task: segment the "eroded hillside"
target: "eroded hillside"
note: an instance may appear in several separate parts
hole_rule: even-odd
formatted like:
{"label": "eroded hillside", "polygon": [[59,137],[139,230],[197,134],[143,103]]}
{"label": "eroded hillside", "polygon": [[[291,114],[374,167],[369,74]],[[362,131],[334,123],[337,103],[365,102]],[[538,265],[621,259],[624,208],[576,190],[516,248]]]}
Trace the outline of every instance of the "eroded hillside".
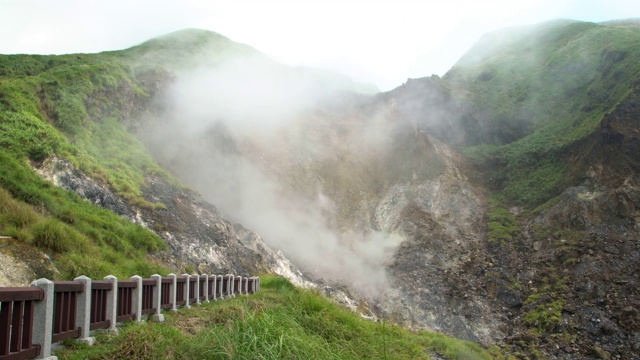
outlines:
{"label": "eroded hillside", "polygon": [[[121,52],[55,57],[0,57],[0,125],[3,162],[0,179],[8,194],[2,208],[2,231],[49,254],[64,276],[95,270],[94,277],[110,270],[109,261],[121,272],[179,270],[251,272],[277,272],[303,284],[308,279],[327,286],[327,294],[343,289],[352,308],[414,328],[434,329],[483,344],[499,344],[521,357],[592,358],[633,358],[640,353],[639,274],[637,264],[640,252],[639,137],[640,27],[633,21],[602,24],[560,21],[487,35],[444,76],[412,79],[394,90],[374,95],[355,94],[356,83],[317,80],[318,73],[283,67],[250,48],[209,32],[182,31]],[[74,240],[59,246],[42,234],[46,224]],[[84,199],[111,211],[109,216],[82,207]],[[78,194],[62,193],[41,178]]]}
{"label": "eroded hillside", "polygon": [[[345,283],[378,314],[413,328],[432,328],[483,343],[504,342],[515,353],[576,358],[637,354],[637,313],[632,307],[638,304],[636,263],[638,254],[637,153],[638,112],[635,88],[640,75],[638,26],[634,23],[601,24],[560,21],[488,35],[444,77],[412,79],[395,90],[370,97],[342,93],[293,95],[275,99],[276,111],[283,102],[314,104],[290,113],[277,112],[267,126],[237,118],[238,111],[216,111],[215,107],[192,112],[195,103],[177,98],[171,110],[162,109],[155,114],[177,142],[169,145],[157,131],[147,139],[149,147],[164,155],[165,164],[235,219],[256,230],[315,278],[331,283]],[[238,93],[245,97],[240,104],[269,118],[274,110],[250,99],[251,94]],[[196,131],[176,130],[181,126],[193,126],[190,117],[197,117]],[[199,98],[204,102],[219,95],[215,89]],[[185,152],[183,144],[199,144]]]}

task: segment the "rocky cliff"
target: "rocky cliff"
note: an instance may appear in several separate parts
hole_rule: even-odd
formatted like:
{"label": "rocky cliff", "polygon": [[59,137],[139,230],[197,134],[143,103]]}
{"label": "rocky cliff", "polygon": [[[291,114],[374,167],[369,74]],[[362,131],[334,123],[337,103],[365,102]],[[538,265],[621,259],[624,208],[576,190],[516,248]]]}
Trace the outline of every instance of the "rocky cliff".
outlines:
{"label": "rocky cliff", "polygon": [[100,207],[105,208],[125,218],[158,234],[168,246],[167,250],[151,255],[149,260],[157,262],[177,273],[190,269],[203,273],[212,274],[231,273],[242,276],[264,273],[275,273],[286,277],[299,286],[303,286],[308,282],[301,273],[280,251],[276,251],[267,246],[258,235],[237,224],[233,224],[222,217],[214,206],[203,201],[197,193],[168,183],[166,179],[151,176],[145,179],[144,198],[153,203],[163,203],[162,209],[151,209],[132,206],[111,191],[104,185],[88,177],[64,159],[52,157],[37,165],[36,170],[39,174],[61,188],[75,192],[84,199]]}

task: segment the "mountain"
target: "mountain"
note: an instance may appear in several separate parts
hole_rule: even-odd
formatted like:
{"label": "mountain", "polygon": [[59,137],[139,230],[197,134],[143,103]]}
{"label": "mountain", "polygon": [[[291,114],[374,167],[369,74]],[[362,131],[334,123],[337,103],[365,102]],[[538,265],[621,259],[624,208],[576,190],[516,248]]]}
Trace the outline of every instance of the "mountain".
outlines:
{"label": "mountain", "polygon": [[13,253],[25,253],[25,243],[53,256],[53,267],[39,251],[32,251],[27,265],[38,272],[66,278],[85,272],[92,276],[175,271],[276,272],[300,284],[315,284],[328,295],[362,313],[416,329],[436,330],[485,345],[496,344],[515,356],[535,358],[632,358],[640,354],[639,272],[640,188],[638,181],[640,145],[640,27],[637,20],[592,23],[559,20],[487,34],[444,75],[410,80],[390,92],[370,94],[358,92],[358,84],[314,70],[294,69],[277,63],[251,48],[214,33],[192,29],[173,33],[123,51],[58,56],[0,55],[0,138],[1,232],[12,237]]}

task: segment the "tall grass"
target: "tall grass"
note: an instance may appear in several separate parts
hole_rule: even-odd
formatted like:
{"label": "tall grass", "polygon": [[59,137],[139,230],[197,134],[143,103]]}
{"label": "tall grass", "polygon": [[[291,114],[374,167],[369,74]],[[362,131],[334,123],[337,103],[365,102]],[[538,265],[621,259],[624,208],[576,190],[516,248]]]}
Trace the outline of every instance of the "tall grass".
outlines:
{"label": "tall grass", "polygon": [[260,293],[205,304],[196,309],[167,313],[165,323],[148,322],[140,324],[126,324],[118,336],[100,335],[96,346],[88,348],[74,343],[71,348],[57,352],[59,359],[266,359],[430,359],[429,352],[436,352],[450,359],[489,359],[493,357],[478,345],[438,334],[420,331],[414,332],[398,327],[364,320],[357,315],[331,302],[315,291],[295,288],[286,279],[266,275],[262,280],[262,289]]}
{"label": "tall grass", "polygon": [[121,277],[128,277],[137,273],[167,273],[167,270],[148,261],[146,254],[166,249],[164,242],[155,234],[118,216],[110,211],[104,210],[84,200],[74,193],[56,187],[39,177],[29,166],[26,160],[18,160],[8,152],[0,149],[0,235],[7,235],[32,245],[51,255],[62,279],[68,279],[82,274],[93,277],[101,277],[111,274]]}

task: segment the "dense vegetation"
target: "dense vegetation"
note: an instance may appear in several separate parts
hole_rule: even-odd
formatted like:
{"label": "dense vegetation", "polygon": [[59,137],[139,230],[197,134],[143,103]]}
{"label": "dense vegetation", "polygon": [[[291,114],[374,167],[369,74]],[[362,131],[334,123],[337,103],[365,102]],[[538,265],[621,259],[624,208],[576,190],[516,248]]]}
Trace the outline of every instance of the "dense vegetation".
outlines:
{"label": "dense vegetation", "polygon": [[336,305],[317,292],[296,288],[284,278],[267,276],[262,278],[261,291],[257,294],[205,304],[196,309],[182,310],[176,313],[166,313],[166,323],[149,322],[125,325],[118,336],[105,334],[98,337],[98,344],[92,347],[85,347],[80,344],[71,344],[75,350],[66,350],[55,353],[61,359],[119,359],[124,358],[147,359],[369,359],[430,359],[430,352],[442,354],[448,359],[488,359],[501,357],[496,351],[490,353],[475,344],[428,332],[412,332],[399,327],[363,320],[353,313]]}
{"label": "dense vegetation", "polygon": [[444,77],[456,89],[465,89],[468,98],[473,105],[478,123],[469,125],[467,141],[471,146],[464,151],[481,166],[494,169],[491,175],[503,202],[533,208],[553,198],[572,181],[566,154],[575,143],[595,132],[605,114],[611,111],[629,92],[640,75],[640,23],[631,21],[599,24],[561,20],[534,26],[504,30],[484,36]]}
{"label": "dense vegetation", "polygon": [[0,188],[0,232],[33,245],[51,255],[62,278],[71,278],[80,274],[101,277],[110,273],[129,276],[135,273],[166,272],[148,261],[147,253],[165,249],[165,244],[155,234],[108,211],[99,209],[73,193],[56,188],[36,174],[31,166],[53,155],[69,160],[74,166],[93,178],[100,180],[133,205],[151,208],[162,208],[162,204],[148,203],[142,196],[145,175],[153,173],[170,178],[151,158],[124,126],[124,122],[135,113],[137,104],[144,103],[150,97],[144,88],[140,87],[125,64],[111,58],[97,55],[34,56],[25,55],[0,56]]}

